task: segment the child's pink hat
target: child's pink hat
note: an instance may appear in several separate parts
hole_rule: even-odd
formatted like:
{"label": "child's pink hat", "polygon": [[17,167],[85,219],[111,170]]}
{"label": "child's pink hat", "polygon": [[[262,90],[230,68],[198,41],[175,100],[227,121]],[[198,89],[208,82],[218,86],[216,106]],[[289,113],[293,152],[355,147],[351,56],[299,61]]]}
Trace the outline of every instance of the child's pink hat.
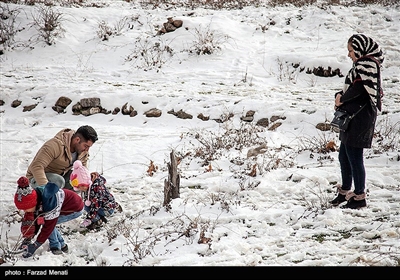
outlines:
{"label": "child's pink hat", "polygon": [[90,187],[92,183],[91,176],[89,170],[84,166],[80,160],[76,160],[73,165],[73,170],[70,176],[70,183],[72,187],[73,187],[75,191],[79,191],[78,186]]}

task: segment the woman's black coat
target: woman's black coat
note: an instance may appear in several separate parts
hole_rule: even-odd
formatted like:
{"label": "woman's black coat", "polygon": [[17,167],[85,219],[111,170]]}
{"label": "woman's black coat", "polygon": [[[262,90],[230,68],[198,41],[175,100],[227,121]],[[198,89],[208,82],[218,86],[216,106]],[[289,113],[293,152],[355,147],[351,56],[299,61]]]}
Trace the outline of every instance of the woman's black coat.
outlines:
{"label": "woman's black coat", "polygon": [[365,103],[366,105],[351,121],[347,130],[345,131],[340,131],[339,139],[343,144],[358,148],[371,148],[377,114],[377,110],[363,84],[361,79],[358,77],[342,96],[340,100],[343,104],[339,108],[346,110],[348,113],[353,114],[357,112]]}

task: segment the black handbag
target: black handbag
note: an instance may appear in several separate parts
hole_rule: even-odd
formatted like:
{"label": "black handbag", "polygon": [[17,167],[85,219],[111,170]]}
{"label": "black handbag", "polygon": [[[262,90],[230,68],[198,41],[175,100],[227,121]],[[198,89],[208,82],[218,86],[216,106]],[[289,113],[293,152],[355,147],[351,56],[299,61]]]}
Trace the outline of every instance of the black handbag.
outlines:
{"label": "black handbag", "polygon": [[337,109],[334,114],[334,116],[331,122],[331,126],[338,128],[341,130],[345,131],[348,127],[349,122],[350,124],[351,117],[347,112],[343,110]]}
{"label": "black handbag", "polygon": [[346,111],[339,108],[335,111],[334,116],[330,124],[331,124],[331,126],[338,128],[342,131],[346,131],[348,129],[350,122],[366,105],[365,103],[355,114],[351,115],[347,112]]}

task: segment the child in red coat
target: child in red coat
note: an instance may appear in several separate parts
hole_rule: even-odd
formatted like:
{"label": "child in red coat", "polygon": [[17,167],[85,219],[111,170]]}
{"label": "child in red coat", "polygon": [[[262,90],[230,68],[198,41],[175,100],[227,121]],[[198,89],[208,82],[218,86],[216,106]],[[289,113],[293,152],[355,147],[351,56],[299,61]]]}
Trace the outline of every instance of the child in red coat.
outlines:
{"label": "child in red coat", "polygon": [[[56,226],[58,224],[63,223],[76,218],[82,214],[84,205],[80,196],[73,191],[65,189],[60,189],[58,185],[49,181],[45,186],[33,188],[29,185],[29,180],[25,177],[20,177],[17,182],[18,186],[14,198],[14,202],[17,208],[25,212],[21,227],[21,231],[24,238],[23,245],[26,249],[22,256],[25,258],[31,257],[40,246],[48,239],[51,251],[55,254],[60,254],[68,252],[68,247]],[[37,233],[38,235],[35,242],[30,242]]]}

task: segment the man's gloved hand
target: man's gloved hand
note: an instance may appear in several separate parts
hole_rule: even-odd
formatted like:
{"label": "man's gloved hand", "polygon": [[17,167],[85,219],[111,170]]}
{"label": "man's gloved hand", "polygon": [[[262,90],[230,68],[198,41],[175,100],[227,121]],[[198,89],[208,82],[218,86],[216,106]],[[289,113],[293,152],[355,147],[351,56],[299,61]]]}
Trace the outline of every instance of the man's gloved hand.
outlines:
{"label": "man's gloved hand", "polygon": [[43,244],[37,241],[33,243],[28,245],[27,247],[27,251],[22,254],[23,258],[28,258],[32,256],[33,256],[33,255],[38,248]]}
{"label": "man's gloved hand", "polygon": [[46,185],[40,185],[42,186],[38,186],[34,189],[39,190],[42,194],[43,192],[43,191]]}

